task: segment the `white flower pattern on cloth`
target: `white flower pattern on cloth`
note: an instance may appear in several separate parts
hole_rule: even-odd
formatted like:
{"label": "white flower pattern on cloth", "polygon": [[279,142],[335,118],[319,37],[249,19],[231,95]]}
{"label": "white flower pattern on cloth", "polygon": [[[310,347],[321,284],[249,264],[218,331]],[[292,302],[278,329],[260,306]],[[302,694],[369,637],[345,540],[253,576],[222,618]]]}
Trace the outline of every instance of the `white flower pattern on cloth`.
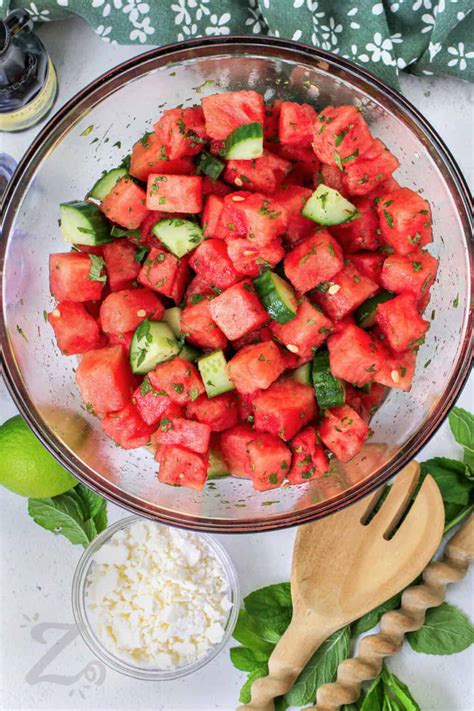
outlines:
{"label": "white flower pattern on cloth", "polygon": [[448,47],[447,52],[454,57],[448,61],[448,66],[452,67],[457,66],[461,71],[465,71],[467,67],[467,59],[474,59],[474,51],[465,52],[465,46],[463,42],[459,42],[457,47],[452,46]]}
{"label": "white flower pattern on cloth", "polygon": [[393,44],[391,38],[383,38],[381,32],[376,32],[373,37],[373,41],[368,43],[365,48],[368,53],[371,53],[371,57],[366,54],[359,55],[359,59],[364,62],[371,62],[376,63],[381,61],[388,66],[393,65],[395,61],[392,55]]}
{"label": "white flower pattern on cloth", "polygon": [[42,10],[38,8],[35,2],[30,2],[30,6],[26,8],[30,15],[34,21],[38,21],[45,22],[50,21],[50,16],[49,18],[50,11],[47,9]]}
{"label": "white flower pattern on cloth", "polygon": [[205,28],[205,34],[209,36],[216,35],[214,36],[222,35],[226,35],[230,34],[230,29],[227,24],[231,18],[231,16],[228,12],[220,16],[216,14],[211,15],[209,19],[210,24]]}

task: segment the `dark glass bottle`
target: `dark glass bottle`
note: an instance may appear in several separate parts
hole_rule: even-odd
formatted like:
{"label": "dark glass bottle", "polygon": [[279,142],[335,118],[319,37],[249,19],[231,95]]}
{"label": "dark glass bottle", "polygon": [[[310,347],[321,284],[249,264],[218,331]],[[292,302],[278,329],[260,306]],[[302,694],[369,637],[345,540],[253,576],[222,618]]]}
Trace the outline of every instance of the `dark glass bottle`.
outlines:
{"label": "dark glass bottle", "polygon": [[28,128],[42,119],[54,104],[57,92],[56,72],[43,44],[33,31],[33,23],[27,10],[18,9],[10,13],[5,20],[0,20],[0,131],[18,131]]}

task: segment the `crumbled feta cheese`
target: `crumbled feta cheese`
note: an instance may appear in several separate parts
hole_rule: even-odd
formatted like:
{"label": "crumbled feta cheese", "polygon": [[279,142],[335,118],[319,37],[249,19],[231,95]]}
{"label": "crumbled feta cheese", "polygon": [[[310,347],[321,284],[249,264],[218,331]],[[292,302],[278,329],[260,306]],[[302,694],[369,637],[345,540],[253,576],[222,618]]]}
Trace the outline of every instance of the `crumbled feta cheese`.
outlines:
{"label": "crumbled feta cheese", "polygon": [[221,565],[204,541],[196,534],[146,521],[138,521],[117,533],[95,553],[87,582],[86,601],[91,622],[100,640],[109,651],[131,663],[158,669],[169,670],[194,663],[208,654],[211,648],[222,640],[225,634],[225,627],[232,605],[227,577]]}

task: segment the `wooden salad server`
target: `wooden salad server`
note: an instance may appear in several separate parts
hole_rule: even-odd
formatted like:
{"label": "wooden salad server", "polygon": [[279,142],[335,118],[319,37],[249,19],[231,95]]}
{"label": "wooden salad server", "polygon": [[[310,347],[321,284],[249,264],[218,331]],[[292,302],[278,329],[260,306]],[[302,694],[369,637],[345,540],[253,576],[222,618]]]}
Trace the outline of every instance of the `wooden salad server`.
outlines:
{"label": "wooden salad server", "polygon": [[333,515],[299,528],[293,554],[291,584],[293,615],[289,626],[277,644],[269,660],[269,675],[256,680],[252,686],[250,703],[240,707],[238,711],[274,711],[274,699],[289,690],[312,655],[333,632],[361,617],[406,587],[422,572],[439,546],[444,527],[444,505],[437,485],[430,475],[426,477],[407,514],[396,532],[391,536],[407,510],[418,484],[420,469],[418,463],[413,461],[400,473],[378,511],[370,517],[384,489]]}

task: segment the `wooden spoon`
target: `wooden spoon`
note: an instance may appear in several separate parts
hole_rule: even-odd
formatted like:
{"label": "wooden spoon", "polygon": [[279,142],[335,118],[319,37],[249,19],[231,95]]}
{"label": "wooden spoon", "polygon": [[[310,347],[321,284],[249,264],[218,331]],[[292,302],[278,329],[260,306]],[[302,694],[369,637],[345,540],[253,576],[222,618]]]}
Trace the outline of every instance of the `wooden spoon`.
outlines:
{"label": "wooden spoon", "polygon": [[409,585],[423,570],[439,546],[444,527],[444,505],[437,485],[430,475],[426,477],[408,513],[393,537],[391,535],[407,509],[418,483],[420,469],[418,463],[412,461],[399,475],[378,512],[368,520],[382,493],[383,489],[348,508],[314,523],[303,526],[298,530],[293,556],[291,582],[293,613],[291,623],[277,644],[269,660],[269,676],[254,681],[250,704],[240,707],[238,711],[274,711],[274,699],[289,690],[312,655],[332,633],[359,618]]}

